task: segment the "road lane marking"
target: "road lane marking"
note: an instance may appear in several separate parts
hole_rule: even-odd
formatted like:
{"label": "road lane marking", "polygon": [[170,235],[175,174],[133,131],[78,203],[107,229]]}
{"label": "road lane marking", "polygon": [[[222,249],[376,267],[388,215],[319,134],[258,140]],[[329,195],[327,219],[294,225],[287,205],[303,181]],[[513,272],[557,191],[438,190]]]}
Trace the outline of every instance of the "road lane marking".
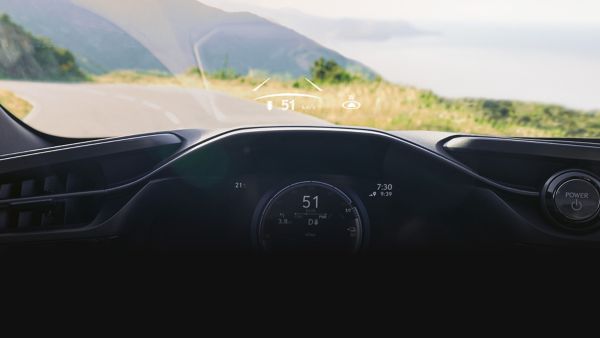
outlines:
{"label": "road lane marking", "polygon": [[[114,109],[100,110],[95,107],[122,107],[137,111],[146,110],[147,115],[158,115],[158,124],[167,128],[171,126],[175,129],[187,126],[188,120],[184,121],[184,113],[200,120],[204,128],[214,129],[226,127],[225,121],[235,121],[237,125],[276,124],[312,125],[319,121],[319,125],[326,122],[293,112],[282,113],[276,116],[263,111],[263,106],[241,105],[240,109],[235,109],[234,116],[223,116],[224,120],[217,118],[219,112],[211,109],[211,102],[213,97],[223,109],[237,107],[242,102],[232,97],[217,94],[207,90],[170,87],[160,88],[161,92],[139,92],[150,95],[144,97],[166,107],[156,111],[141,104],[144,98],[137,96],[137,91],[141,91],[140,87],[127,85],[98,86],[100,90],[89,90],[88,85],[76,84],[61,85],[21,82],[14,84],[0,81],[0,85],[9,89],[14,86],[13,92],[33,104],[33,111],[24,119],[27,123],[38,129],[66,136],[90,136],[129,134],[148,131],[143,125],[115,124],[99,124],[98,119],[114,119],[109,113]],[[184,93],[194,99],[198,106],[191,104],[183,106],[181,110],[172,110],[170,115],[164,113],[172,108],[166,106],[169,102],[179,100],[179,93]],[[135,102],[130,103],[118,100],[115,96],[124,94],[136,97]],[[72,102],[74,96],[77,101],[86,102],[90,107],[82,107],[80,102]],[[49,94],[37,97],[37,92]],[[64,121],[66,115],[70,118]],[[31,96],[37,99],[32,101]]]}
{"label": "road lane marking", "polygon": [[178,119],[176,115],[168,111],[165,111],[164,114],[173,124],[178,125],[181,123],[179,119]]}
{"label": "road lane marking", "polygon": [[162,110],[162,108],[158,105],[148,101],[143,100],[145,101],[142,101],[142,104],[147,107],[151,109],[158,110]]}

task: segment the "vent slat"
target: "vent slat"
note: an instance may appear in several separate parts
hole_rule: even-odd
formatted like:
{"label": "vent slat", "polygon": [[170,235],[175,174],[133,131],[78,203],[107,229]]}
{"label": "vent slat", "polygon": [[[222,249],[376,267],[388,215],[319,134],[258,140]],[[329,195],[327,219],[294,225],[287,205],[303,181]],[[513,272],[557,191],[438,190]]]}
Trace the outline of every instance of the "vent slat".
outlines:
{"label": "vent slat", "polygon": [[[44,203],[21,204],[14,206],[6,206],[0,209],[0,233],[14,232],[33,231],[50,228],[56,228],[65,226],[65,202],[42,202]],[[12,178],[10,182],[4,182],[0,181],[0,200],[5,199],[13,199],[58,194],[67,192],[67,186],[66,186],[68,174],[63,173],[61,174],[39,175],[30,175],[27,177],[18,179]]]}
{"label": "vent slat", "polygon": [[0,199],[7,199],[11,197],[12,185],[9,183],[0,183]]}
{"label": "vent slat", "polygon": [[6,209],[0,209],[0,232],[9,227],[9,211]]}

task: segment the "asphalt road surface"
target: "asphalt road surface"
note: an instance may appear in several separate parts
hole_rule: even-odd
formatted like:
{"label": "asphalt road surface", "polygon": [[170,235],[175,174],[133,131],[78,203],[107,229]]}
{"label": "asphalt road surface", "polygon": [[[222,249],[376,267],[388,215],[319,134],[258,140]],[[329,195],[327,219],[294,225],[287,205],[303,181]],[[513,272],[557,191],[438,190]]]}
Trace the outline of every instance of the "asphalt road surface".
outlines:
{"label": "asphalt road surface", "polygon": [[119,136],[158,131],[193,128],[216,129],[244,126],[271,125],[294,125],[298,126],[327,125],[325,121],[296,112],[276,110],[270,111],[263,105],[231,97],[225,94],[194,88],[186,88],[171,86],[115,85],[109,84],[65,84],[11,81],[0,81],[0,88],[8,90],[31,103],[34,107],[31,113],[25,117],[24,121],[34,128],[50,134],[72,137],[86,137]]}

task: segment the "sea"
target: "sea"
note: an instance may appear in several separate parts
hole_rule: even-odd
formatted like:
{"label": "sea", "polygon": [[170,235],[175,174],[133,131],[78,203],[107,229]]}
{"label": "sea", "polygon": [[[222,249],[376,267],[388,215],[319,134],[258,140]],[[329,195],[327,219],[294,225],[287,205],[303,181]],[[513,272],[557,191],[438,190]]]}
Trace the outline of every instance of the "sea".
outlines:
{"label": "sea", "polygon": [[600,21],[598,25],[556,24],[489,24],[429,23],[420,25],[421,34],[378,40],[359,40],[335,39],[325,42],[331,47],[347,56],[357,60],[372,68],[388,80],[400,84],[429,89],[443,96],[452,98],[465,97],[517,100],[564,105],[570,108],[591,111],[600,110]]}

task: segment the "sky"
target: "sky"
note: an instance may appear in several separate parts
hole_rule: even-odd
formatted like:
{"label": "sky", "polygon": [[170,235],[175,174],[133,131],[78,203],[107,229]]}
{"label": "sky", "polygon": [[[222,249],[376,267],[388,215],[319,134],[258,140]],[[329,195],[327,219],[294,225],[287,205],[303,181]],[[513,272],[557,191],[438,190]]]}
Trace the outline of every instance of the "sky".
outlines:
{"label": "sky", "polygon": [[600,24],[600,0],[594,0],[242,0],[199,0],[202,2],[219,7],[226,7],[236,3],[244,7],[257,6],[276,9],[281,8],[290,8],[299,10],[309,14],[330,17],[347,17],[389,20],[400,19],[410,21],[464,21],[475,22],[488,21],[504,23],[563,23]]}
{"label": "sky", "polygon": [[[446,97],[481,97],[555,103],[582,109],[600,109],[600,97],[597,92],[600,87],[600,48],[597,43],[600,36],[600,0],[198,0],[206,4],[230,11],[249,11],[289,27],[328,47],[370,67],[390,81],[432,90]],[[400,35],[384,39],[344,39],[324,33],[315,16],[334,18],[352,18],[364,25],[389,29],[391,23],[406,23],[422,32],[435,32],[434,34]],[[309,14],[302,15],[289,9]],[[324,20],[335,23],[340,20]]]}

